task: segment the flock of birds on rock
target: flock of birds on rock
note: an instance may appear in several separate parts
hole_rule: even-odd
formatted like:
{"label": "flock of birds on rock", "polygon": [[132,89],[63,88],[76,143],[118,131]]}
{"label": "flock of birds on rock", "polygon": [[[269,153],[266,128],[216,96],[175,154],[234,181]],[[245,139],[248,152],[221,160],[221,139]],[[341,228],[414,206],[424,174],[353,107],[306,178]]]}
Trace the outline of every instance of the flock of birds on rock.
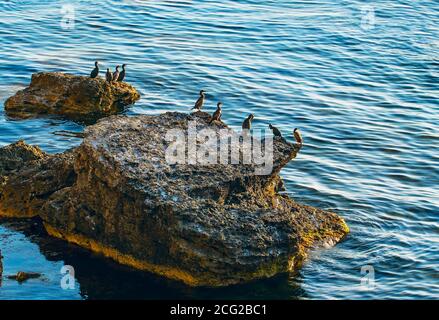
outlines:
{"label": "flock of birds on rock", "polygon": [[[200,96],[191,110],[195,110],[199,111],[203,108],[205,100],[205,91],[201,90],[199,94]],[[217,108],[213,114],[209,123],[210,124],[215,121],[220,121],[222,113],[222,102],[217,102]],[[250,130],[254,116],[255,115],[251,114],[242,122],[242,130]],[[300,130],[296,127],[293,132],[293,135],[297,143],[302,147],[303,139]],[[269,123],[269,128],[271,129],[274,136],[282,138],[282,134],[280,130]]]}
{"label": "flock of birds on rock", "polygon": [[[126,73],[126,64],[122,64],[122,71],[119,71],[120,66],[118,65],[116,66],[116,70],[113,74],[109,68],[107,68],[106,77],[106,81],[110,83],[115,82],[121,82],[124,80]],[[97,60],[95,63],[95,67],[92,71],[90,75],[91,78],[97,78],[99,74],[99,63]]]}
{"label": "flock of birds on rock", "polygon": [[[125,71],[126,64],[123,64],[121,73],[119,70],[120,66],[118,65],[116,66],[116,70],[113,74],[108,67],[107,69],[106,76],[106,81],[110,83],[115,82],[120,82],[124,80],[126,73],[126,69]],[[222,103],[218,101],[217,108],[213,114],[209,123],[210,124],[216,121],[220,121],[222,114]],[[203,108],[205,100],[205,91],[201,90],[199,94],[200,96],[192,109],[199,111]],[[242,122],[242,130],[250,130],[255,115],[251,114]],[[298,128],[294,128],[293,135],[297,143],[302,147],[303,139],[301,133]],[[91,78],[96,78],[99,74],[99,62],[95,61],[95,66],[90,75]],[[283,138],[279,129],[269,124],[269,128],[271,129],[274,136]]]}
{"label": "flock of birds on rock", "polygon": [[1,281],[3,270],[3,266],[2,259],[3,257],[1,251],[0,249],[0,285],[2,281]]}

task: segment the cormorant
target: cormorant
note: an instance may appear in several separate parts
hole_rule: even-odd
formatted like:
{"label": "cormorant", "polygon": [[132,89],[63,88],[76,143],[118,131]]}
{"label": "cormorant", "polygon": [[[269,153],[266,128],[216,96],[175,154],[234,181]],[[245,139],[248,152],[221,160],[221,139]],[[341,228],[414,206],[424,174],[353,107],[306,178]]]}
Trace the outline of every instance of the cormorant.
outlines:
{"label": "cormorant", "polygon": [[301,134],[298,128],[295,128],[293,132],[296,142],[300,144],[301,146],[303,143],[303,139]]}
{"label": "cormorant", "polygon": [[99,63],[97,60],[95,63],[95,67],[92,71],[90,75],[91,78],[96,78],[99,74]]}
{"label": "cormorant", "polygon": [[121,71],[117,80],[118,82],[122,82],[124,80],[126,73],[126,69],[125,71],[126,64],[123,64],[122,67],[122,71]]}
{"label": "cormorant", "polygon": [[110,70],[111,69],[107,68],[106,77],[106,81],[110,83],[113,81],[113,75]]}
{"label": "cormorant", "polygon": [[120,66],[118,64],[116,67],[116,70],[113,74],[113,81],[118,81],[119,76],[120,74],[119,70]]}
{"label": "cormorant", "polygon": [[279,129],[278,129],[270,124],[269,123],[269,127],[272,131],[274,136],[277,137],[282,137],[282,135]]}
{"label": "cormorant", "polygon": [[216,111],[213,114],[211,119],[209,123],[210,124],[214,121],[220,121],[222,113],[222,105],[224,105],[220,102],[218,102]]}
{"label": "cormorant", "polygon": [[251,125],[253,118],[254,120],[254,115],[252,114],[250,114],[244,121],[242,125],[242,129],[246,129],[249,130],[251,129]]}
{"label": "cormorant", "polygon": [[196,109],[201,110],[202,106],[203,108],[205,97],[205,91],[203,90],[200,91],[200,96],[196,102],[195,105],[192,109]]}

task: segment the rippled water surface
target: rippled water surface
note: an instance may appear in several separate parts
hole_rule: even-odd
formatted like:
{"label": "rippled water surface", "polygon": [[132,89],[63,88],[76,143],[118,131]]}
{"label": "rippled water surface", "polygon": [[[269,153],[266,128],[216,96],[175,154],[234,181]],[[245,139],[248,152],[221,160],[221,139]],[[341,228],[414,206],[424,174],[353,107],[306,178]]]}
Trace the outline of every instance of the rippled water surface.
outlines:
{"label": "rippled water surface", "polygon": [[[199,298],[346,298],[357,299],[380,298],[439,298],[439,1],[321,1],[317,4],[306,1],[279,0],[273,1],[64,1],[0,1],[0,103],[28,83],[32,73],[39,71],[59,71],[88,75],[95,59],[101,61],[104,68],[128,63],[127,80],[140,90],[142,98],[127,114],[156,114],[166,111],[189,111],[202,87],[208,92],[206,109],[213,112],[216,101],[224,101],[223,121],[237,128],[249,112],[255,113],[254,128],[264,128],[272,122],[291,138],[293,127],[301,128],[306,143],[298,157],[281,172],[290,194],[297,201],[337,212],[345,218],[352,232],[344,242],[331,249],[315,251],[300,273],[236,287],[220,289],[192,289],[149,274],[138,273],[70,245],[40,237],[35,222],[4,221],[0,226],[0,248],[4,255],[5,275],[24,270],[41,272],[45,276],[20,284],[4,278],[0,293],[0,299]],[[10,119],[0,110],[0,146],[22,138],[52,154],[80,144],[80,139],[53,134],[57,130],[82,131],[83,125],[61,119],[48,117],[26,120]],[[74,290],[61,290],[60,285],[60,267],[65,264],[75,265],[77,281]],[[360,286],[363,266],[373,266],[375,273],[375,288]],[[74,8],[74,24],[67,19]]]}

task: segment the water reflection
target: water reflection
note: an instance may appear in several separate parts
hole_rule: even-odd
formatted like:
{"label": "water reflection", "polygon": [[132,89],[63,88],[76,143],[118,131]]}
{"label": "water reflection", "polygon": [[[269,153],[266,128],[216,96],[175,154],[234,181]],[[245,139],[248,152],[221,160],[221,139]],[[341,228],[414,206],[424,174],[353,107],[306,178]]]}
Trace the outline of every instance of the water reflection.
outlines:
{"label": "water reflection", "polygon": [[[8,288],[12,285],[30,286],[32,290],[53,291],[57,290],[60,292],[59,299],[143,299],[222,299],[226,297],[230,299],[298,299],[306,296],[295,276],[285,274],[266,280],[256,281],[243,285],[238,285],[221,288],[195,288],[189,287],[179,282],[172,281],[147,272],[140,272],[133,269],[116,263],[79,247],[48,236],[45,231],[39,219],[14,220],[2,219],[0,225],[9,231],[2,234],[1,248],[4,253],[5,274],[4,281]],[[16,259],[8,248],[9,243],[16,242],[16,239],[8,243],[5,234],[14,237],[24,236],[24,247],[28,248],[18,254],[25,255],[32,249],[30,243],[37,245],[40,253],[44,258],[36,265],[28,262],[16,264]],[[75,290],[61,290],[59,283],[62,277],[59,270],[64,265],[74,266],[76,282]],[[29,280],[21,284],[12,283],[6,276],[23,270],[28,271],[43,272],[43,278]],[[0,299],[16,298],[1,293],[2,289],[0,289]],[[58,299],[55,295],[51,299]]]}

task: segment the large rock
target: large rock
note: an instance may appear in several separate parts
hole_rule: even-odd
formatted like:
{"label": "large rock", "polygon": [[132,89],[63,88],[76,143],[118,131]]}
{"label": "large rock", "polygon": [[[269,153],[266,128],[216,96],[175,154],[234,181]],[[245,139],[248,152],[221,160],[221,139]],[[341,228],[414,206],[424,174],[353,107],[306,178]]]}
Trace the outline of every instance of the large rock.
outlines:
{"label": "large rock", "polygon": [[13,96],[6,100],[5,105],[5,109],[8,114],[12,116],[27,116],[27,114],[52,114],[65,116],[74,119],[80,119],[98,118],[107,115],[114,114],[123,110],[125,106],[132,104],[141,97],[135,88],[127,83],[121,82],[108,83],[104,79],[100,78],[91,79],[90,77],[69,75],[62,73],[37,73],[32,75],[30,86],[18,92]]}
{"label": "large rock", "polygon": [[3,269],[3,258],[1,250],[0,251],[0,287],[2,283]]}
{"label": "large rock", "polygon": [[[38,183],[44,187],[44,200],[32,201],[28,194],[38,192],[37,188],[13,183],[2,187],[9,192],[0,201],[12,204],[13,190],[29,201],[32,211],[17,205],[16,216],[29,216],[29,211],[42,218],[49,234],[74,243],[136,268],[149,271],[196,286],[224,286],[272,276],[297,269],[306,257],[309,249],[318,245],[331,246],[341,240],[349,231],[343,219],[333,213],[298,204],[285,195],[277,193],[284,186],[277,172],[296,155],[300,148],[278,137],[273,142],[273,170],[266,175],[255,175],[255,165],[224,165],[170,164],[166,159],[165,153],[170,144],[165,138],[170,129],[187,130],[189,120],[197,120],[197,129],[210,128],[217,130],[227,128],[223,123],[207,126],[208,115],[200,112],[193,114],[169,113],[159,116],[141,116],[135,117],[115,116],[104,119],[86,129],[84,141],[77,149],[31,162],[27,167],[33,167],[45,182],[31,178],[36,172],[9,173],[8,181],[27,180],[31,185]],[[64,182],[56,181],[59,176],[69,177]],[[55,178],[54,171],[60,172]]]}
{"label": "large rock", "polygon": [[0,177],[8,175],[10,172],[14,171],[19,170],[25,166],[28,162],[45,158],[48,155],[45,153],[38,147],[31,146],[24,143],[25,142],[21,140],[10,145],[0,148]]}

